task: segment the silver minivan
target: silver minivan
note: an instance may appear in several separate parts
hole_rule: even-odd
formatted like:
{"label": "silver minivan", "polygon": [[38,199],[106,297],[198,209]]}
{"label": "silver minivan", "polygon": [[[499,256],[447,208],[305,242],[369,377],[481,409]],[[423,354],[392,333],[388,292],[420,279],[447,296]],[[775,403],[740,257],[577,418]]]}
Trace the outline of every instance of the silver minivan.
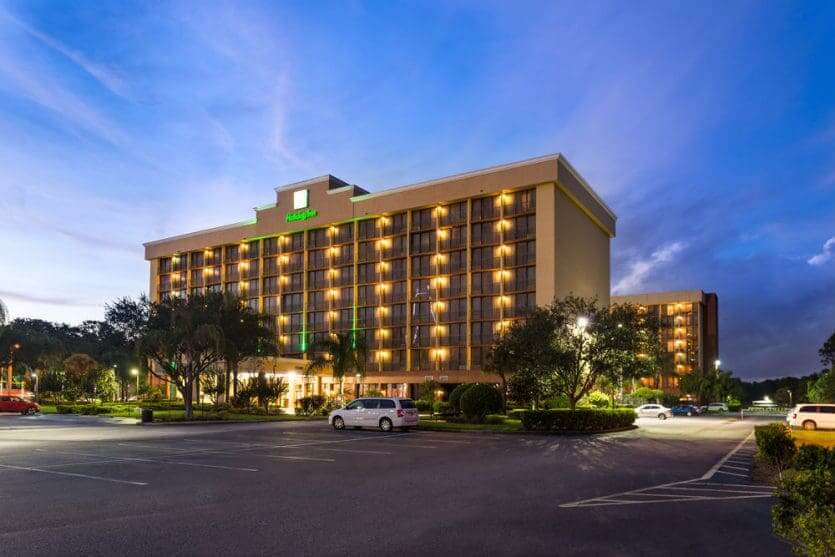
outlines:
{"label": "silver minivan", "polygon": [[390,431],[397,426],[405,430],[418,424],[418,412],[414,401],[408,398],[392,397],[364,397],[353,401],[343,407],[333,411],[329,415],[328,421],[337,431],[349,427],[362,428],[360,427],[378,428],[383,431]]}

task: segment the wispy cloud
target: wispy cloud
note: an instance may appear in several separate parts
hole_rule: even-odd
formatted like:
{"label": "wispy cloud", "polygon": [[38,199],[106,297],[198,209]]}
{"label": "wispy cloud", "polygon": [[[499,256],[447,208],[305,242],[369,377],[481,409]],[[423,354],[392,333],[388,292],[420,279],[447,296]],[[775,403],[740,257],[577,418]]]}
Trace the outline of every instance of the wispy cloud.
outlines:
{"label": "wispy cloud", "polygon": [[612,293],[619,294],[631,292],[642,286],[645,280],[652,272],[673,260],[677,254],[685,248],[685,244],[681,242],[673,242],[673,243],[663,246],[656,250],[647,258],[639,259],[630,263],[628,272],[617,283],[612,289]]}
{"label": "wispy cloud", "polygon": [[807,260],[808,265],[819,266],[831,260],[835,257],[835,237],[832,237],[824,243],[822,251]]}
{"label": "wispy cloud", "polygon": [[58,306],[83,307],[94,306],[98,306],[99,304],[79,300],[74,298],[62,297],[41,296],[22,292],[4,290],[0,290],[0,299],[39,304]]}

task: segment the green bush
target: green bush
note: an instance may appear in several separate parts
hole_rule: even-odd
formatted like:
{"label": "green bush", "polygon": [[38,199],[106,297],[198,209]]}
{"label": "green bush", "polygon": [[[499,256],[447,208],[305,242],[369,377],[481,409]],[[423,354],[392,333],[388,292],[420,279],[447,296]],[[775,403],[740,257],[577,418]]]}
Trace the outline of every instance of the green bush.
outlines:
{"label": "green bush", "polygon": [[775,504],[772,510],[772,523],[775,533],[790,542],[798,554],[814,556],[826,556],[835,554],[835,483],[832,470],[827,468],[818,468],[814,470],[788,470],[778,484],[775,493]]}
{"label": "green bush", "polygon": [[451,392],[448,398],[448,401],[452,409],[456,412],[461,412],[460,402],[462,395],[474,384],[470,383],[463,383],[456,386]]}
{"label": "green bush", "polygon": [[297,402],[296,414],[302,416],[309,416],[317,414],[322,406],[324,406],[326,401],[322,395],[312,395],[310,396],[300,398]]}
{"label": "green bush", "polygon": [[505,423],[506,419],[506,415],[496,414],[490,414],[485,417],[485,424],[492,424],[496,425]]}
{"label": "green bush", "polygon": [[487,414],[495,414],[502,411],[502,400],[501,395],[497,389],[492,385],[488,384],[474,384],[461,395],[460,403],[461,409],[468,421],[475,423],[479,423],[483,422]]}
{"label": "green bush", "polygon": [[600,391],[593,391],[586,396],[582,402],[583,405],[587,405],[596,408],[607,408],[610,404],[610,400],[608,396],[604,393]]}
{"label": "green bush", "polygon": [[523,415],[530,410],[525,408],[526,409],[514,409],[507,412],[507,418],[510,419],[521,420]]}
{"label": "green bush", "polygon": [[778,423],[773,423],[763,426],[756,426],[755,433],[759,456],[768,464],[776,468],[779,473],[791,466],[797,452],[796,446],[791,436],[790,429],[785,425]]}
{"label": "green bush", "polygon": [[434,413],[443,416],[451,416],[455,415],[455,412],[452,408],[449,402],[441,401],[436,401],[433,406]]}
{"label": "green bush", "polygon": [[567,409],[537,410],[526,411],[522,416],[522,424],[525,429],[531,431],[569,431],[588,432],[603,431],[628,427],[632,425],[636,417],[634,410],[630,409],[600,409],[582,408],[574,411]]}
{"label": "green bush", "polygon": [[414,402],[418,411],[424,413],[431,412],[432,406],[430,402],[426,400],[419,399]]}
{"label": "green bush", "polygon": [[830,449],[817,445],[810,444],[801,446],[798,451],[794,464],[794,468],[800,470],[807,470],[828,469],[835,474],[835,448]]}
{"label": "green bush", "polygon": [[563,395],[558,395],[545,401],[545,407],[551,409],[556,409],[569,408],[570,405],[567,397]]}
{"label": "green bush", "polygon": [[71,414],[75,413],[74,408],[72,405],[57,405],[56,408],[56,413],[59,414]]}

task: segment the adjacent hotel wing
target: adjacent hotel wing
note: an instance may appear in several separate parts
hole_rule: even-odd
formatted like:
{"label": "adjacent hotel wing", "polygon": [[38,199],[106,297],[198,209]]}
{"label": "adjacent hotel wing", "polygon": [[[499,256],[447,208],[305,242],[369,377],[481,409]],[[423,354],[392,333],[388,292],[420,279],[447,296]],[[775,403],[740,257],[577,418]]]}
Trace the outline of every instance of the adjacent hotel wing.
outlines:
{"label": "adjacent hotel wing", "polygon": [[[609,302],[610,272],[610,240],[615,234],[616,216],[563,157],[557,154],[372,193],[329,175],[276,188],[275,203],[255,208],[254,219],[146,243],[144,256],[150,263],[150,296],[154,300],[203,292],[228,292],[245,296],[253,309],[270,315],[282,350],[281,365],[297,370],[310,344],[335,332],[350,332],[367,337],[372,359],[362,383],[390,393],[402,393],[429,376],[444,384],[490,380],[481,370],[491,340],[529,307],[572,293]],[[332,389],[326,376],[299,387],[304,394]]]}

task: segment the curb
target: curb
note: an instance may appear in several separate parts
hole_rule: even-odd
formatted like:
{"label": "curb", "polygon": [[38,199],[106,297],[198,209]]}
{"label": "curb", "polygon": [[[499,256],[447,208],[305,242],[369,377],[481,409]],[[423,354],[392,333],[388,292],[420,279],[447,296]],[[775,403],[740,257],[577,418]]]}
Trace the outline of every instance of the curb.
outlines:
{"label": "curb", "polygon": [[632,425],[627,427],[597,431],[537,431],[517,430],[513,431],[491,430],[455,429],[442,428],[444,429],[424,428],[419,425],[414,430],[421,431],[430,431],[436,433],[460,433],[483,434],[507,434],[516,435],[520,434],[550,436],[581,436],[605,434],[623,432],[638,429],[638,425]]}

